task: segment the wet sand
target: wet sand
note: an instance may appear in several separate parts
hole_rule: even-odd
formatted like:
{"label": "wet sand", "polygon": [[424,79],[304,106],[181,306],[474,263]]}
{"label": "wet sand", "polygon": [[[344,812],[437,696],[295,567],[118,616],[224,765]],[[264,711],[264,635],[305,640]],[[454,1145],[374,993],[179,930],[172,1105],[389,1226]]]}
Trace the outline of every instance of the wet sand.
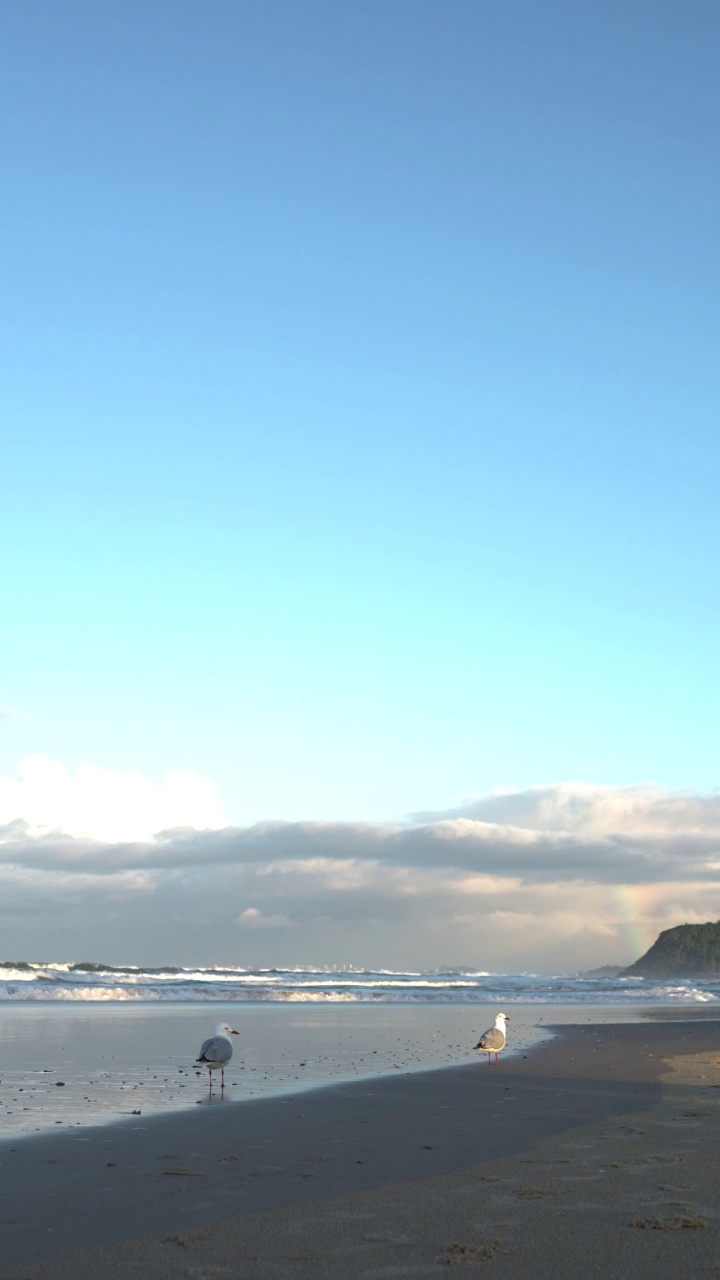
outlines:
{"label": "wet sand", "polygon": [[557,1038],[493,1068],[481,1064],[338,1085],[292,1097],[260,1099],[226,1108],[204,1108],[127,1125],[43,1135],[0,1147],[2,1280],[76,1280],[80,1277],[204,1277],[373,1278],[441,1276],[456,1264],[477,1275],[508,1270],[531,1277],[720,1275],[720,1204],[717,1191],[720,1144],[720,1022],[562,1027]]}
{"label": "wet sand", "polygon": [[[286,1095],[310,1088],[391,1073],[458,1065],[473,1060],[472,1046],[493,1015],[485,1006],[365,1004],[347,1002],[337,1004],[177,1005],[87,1004],[70,1008],[42,1003],[0,1008],[0,1134],[16,1137],[61,1126],[80,1128],[112,1122],[126,1123],[138,1110],[144,1116],[183,1110],[208,1101],[207,1073],[193,1064],[200,1045],[220,1020],[240,1029],[227,1079],[224,1106],[254,1098]],[[521,1052],[544,1036],[535,1025],[548,1011],[537,1007],[513,1008],[511,1052]],[[553,1010],[560,1021],[577,1020],[577,1010]]]}
{"label": "wet sand", "polygon": [[[193,1064],[200,1044],[223,1019],[239,1029],[225,1095],[225,1105],[386,1074],[460,1065],[474,1061],[472,1047],[495,1013],[485,1005],[379,1003],[162,1005],[114,1002],[67,1005],[40,1002],[0,1007],[0,1135],[13,1137],[62,1127],[83,1128],[111,1123],[127,1123],[139,1111],[144,1119],[153,1114],[184,1111],[207,1100],[207,1074]],[[677,1018],[679,1010],[626,1006],[512,1005],[508,1056],[523,1052],[547,1037],[546,1024],[606,1023]],[[707,1009],[695,1006],[683,1017],[705,1018]]]}

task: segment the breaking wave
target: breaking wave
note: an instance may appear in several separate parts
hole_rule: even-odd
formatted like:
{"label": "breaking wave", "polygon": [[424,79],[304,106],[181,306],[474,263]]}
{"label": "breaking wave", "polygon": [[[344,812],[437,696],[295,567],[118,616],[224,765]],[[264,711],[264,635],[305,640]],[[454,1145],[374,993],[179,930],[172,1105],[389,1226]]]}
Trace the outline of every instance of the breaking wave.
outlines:
{"label": "breaking wave", "polygon": [[503,974],[474,971],[395,972],[386,970],[296,968],[286,969],[206,968],[115,966],[98,963],[6,961],[0,965],[0,1001],[187,1003],[239,1002],[334,1003],[338,1002],[524,1004],[706,1004],[720,1001],[720,980],[648,980],[615,976]]}

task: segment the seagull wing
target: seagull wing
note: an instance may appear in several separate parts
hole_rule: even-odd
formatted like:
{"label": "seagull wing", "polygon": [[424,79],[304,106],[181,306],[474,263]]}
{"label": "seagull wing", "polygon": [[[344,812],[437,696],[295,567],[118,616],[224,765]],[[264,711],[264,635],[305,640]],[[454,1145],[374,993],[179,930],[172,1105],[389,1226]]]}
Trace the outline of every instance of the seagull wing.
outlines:
{"label": "seagull wing", "polygon": [[486,1031],[481,1037],[475,1048],[490,1051],[498,1051],[504,1047],[506,1040],[505,1034],[499,1028],[493,1028]]}
{"label": "seagull wing", "polygon": [[226,1038],[222,1036],[215,1036],[204,1041],[201,1047],[197,1062],[210,1062],[222,1064],[229,1062],[232,1056],[233,1050],[231,1042]]}

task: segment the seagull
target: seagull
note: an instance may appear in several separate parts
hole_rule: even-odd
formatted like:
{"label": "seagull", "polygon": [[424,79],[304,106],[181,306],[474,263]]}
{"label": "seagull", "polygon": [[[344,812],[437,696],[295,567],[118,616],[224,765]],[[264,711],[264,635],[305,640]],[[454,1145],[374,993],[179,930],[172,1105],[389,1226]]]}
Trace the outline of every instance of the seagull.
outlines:
{"label": "seagull", "polygon": [[210,1081],[210,1096],[212,1092],[212,1071],[221,1069],[221,1096],[224,1091],[224,1066],[228,1064],[232,1058],[233,1048],[230,1036],[240,1034],[226,1023],[220,1023],[216,1026],[214,1035],[203,1042],[196,1062],[208,1066]]}
{"label": "seagull", "polygon": [[505,1048],[506,1040],[505,1023],[510,1020],[507,1015],[501,1012],[496,1017],[494,1027],[485,1031],[474,1048],[488,1053],[488,1066],[491,1062],[491,1056],[494,1051],[496,1066],[498,1062],[498,1053]]}

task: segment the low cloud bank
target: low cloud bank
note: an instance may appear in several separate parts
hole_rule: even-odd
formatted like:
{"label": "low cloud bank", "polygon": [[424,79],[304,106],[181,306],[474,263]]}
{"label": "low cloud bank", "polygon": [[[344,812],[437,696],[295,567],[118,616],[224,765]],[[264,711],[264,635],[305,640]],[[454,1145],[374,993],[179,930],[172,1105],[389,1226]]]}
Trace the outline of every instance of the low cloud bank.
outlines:
{"label": "low cloud bank", "polygon": [[284,964],[313,962],[426,967],[459,962],[490,969],[582,968],[602,961],[629,961],[668,924],[720,915],[720,798],[716,795],[669,794],[653,787],[613,788],[563,784],[476,798],[450,811],[419,814],[404,824],[323,823],[263,823],[245,828],[226,826],[213,783],[196,775],[173,775],[160,787],[134,774],[110,774],[86,764],[74,778],[52,762],[36,757],[19,769],[20,780],[0,779],[0,921],[18,956],[96,954],[107,961]]}

